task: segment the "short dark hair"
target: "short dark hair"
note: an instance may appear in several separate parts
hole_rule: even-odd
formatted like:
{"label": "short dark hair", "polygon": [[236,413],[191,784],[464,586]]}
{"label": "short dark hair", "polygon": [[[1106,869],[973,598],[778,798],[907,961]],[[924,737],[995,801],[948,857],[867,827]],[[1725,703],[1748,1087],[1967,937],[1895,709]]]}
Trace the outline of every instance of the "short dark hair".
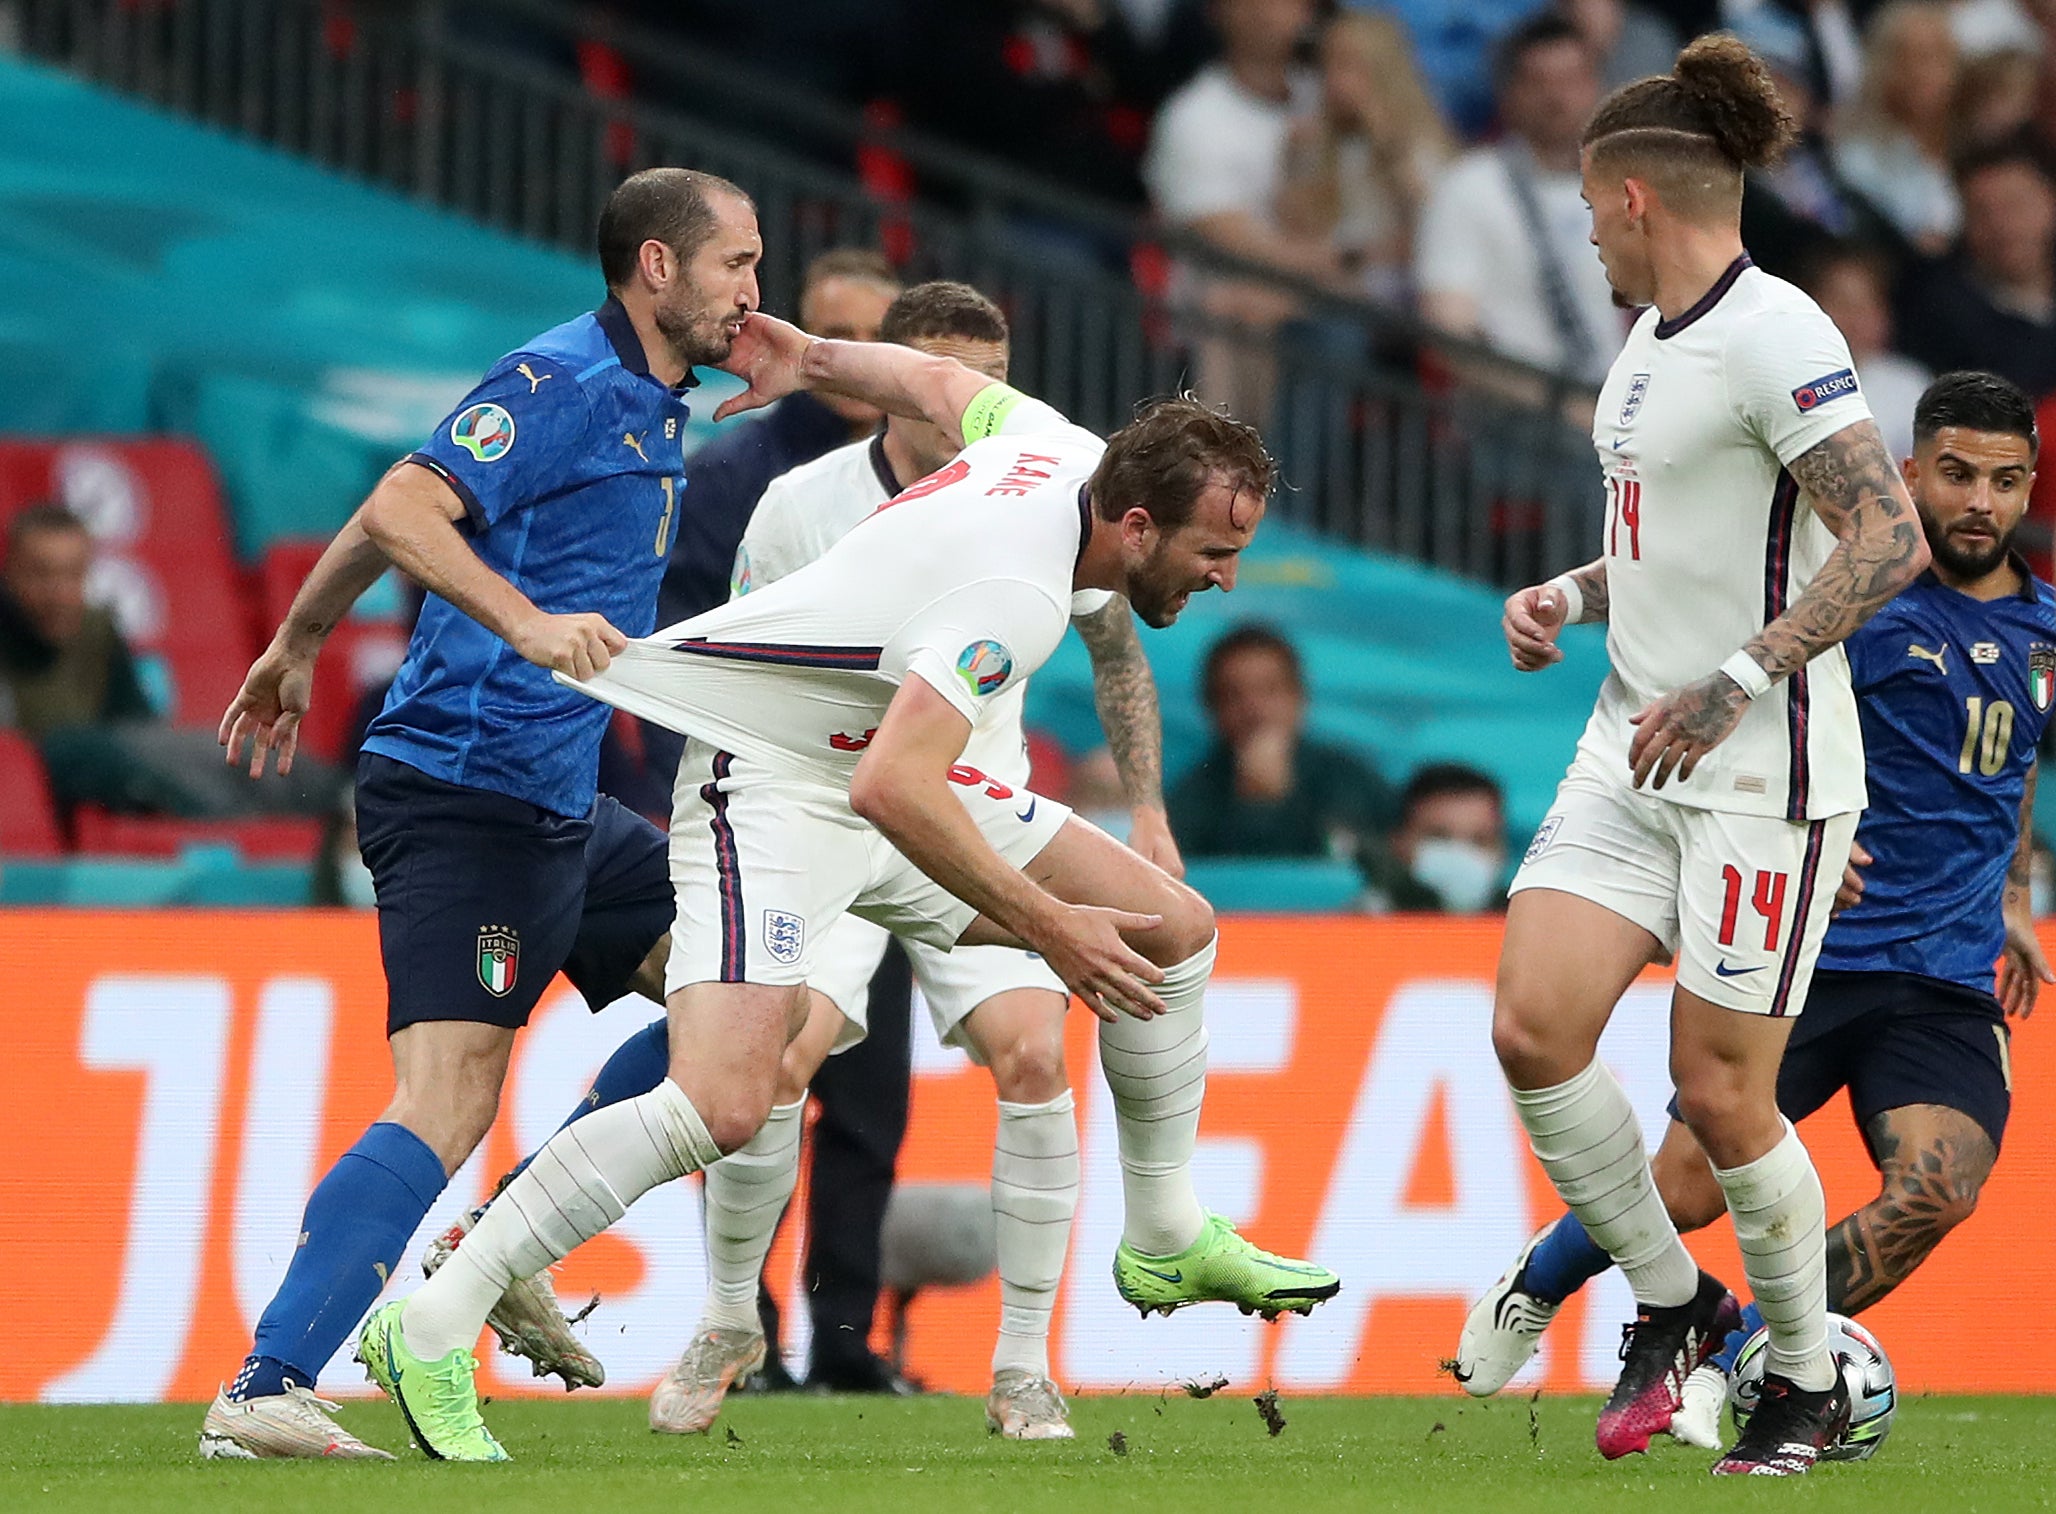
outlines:
{"label": "short dark hair", "polygon": [[78,515],[62,504],[46,501],[29,503],[15,513],[8,523],[6,539],[10,555],[23,540],[35,534],[73,533],[90,537],[90,529]]}
{"label": "short dark hair", "polygon": [[1954,164],[1954,179],[1960,187],[1978,174],[1993,168],[2019,166],[2028,167],[2046,182],[2056,181],[2048,156],[2038,148],[2033,138],[2022,132],[2000,137],[1971,147],[1957,157]]}
{"label": "short dark hair", "polygon": [[1248,622],[1237,626],[1220,637],[1209,647],[1202,666],[1201,687],[1203,701],[1211,709],[1215,704],[1221,671],[1235,657],[1252,652],[1258,652],[1274,656],[1284,665],[1295,687],[1303,692],[1305,687],[1302,663],[1296,648],[1282,632],[1268,623]]}
{"label": "short dark hair", "polygon": [[727,194],[753,206],[749,196],[734,183],[708,173],[673,167],[646,168],[622,181],[610,194],[600,215],[595,239],[603,279],[611,290],[623,287],[634,273],[642,244],[653,239],[662,242],[683,259],[690,260],[711,236],[717,220],[709,197],[715,193]]}
{"label": "short dark hair", "polygon": [[1424,764],[1412,774],[1402,792],[1399,806],[1402,825],[1421,805],[1435,798],[1481,794],[1490,798],[1503,814],[1505,808],[1503,791],[1497,781],[1479,769],[1455,761]]}
{"label": "short dark hair", "polygon": [[831,278],[842,278],[899,289],[902,281],[890,262],[880,251],[862,247],[838,247],[823,251],[811,259],[804,270],[802,285],[803,292]]}
{"label": "short dark hair", "polygon": [[925,338],[1008,344],[1011,334],[1006,316],[995,302],[967,283],[937,279],[903,290],[887,309],[879,327],[879,340],[904,346]]}
{"label": "short dark hair", "polygon": [[1249,492],[1260,502],[1268,500],[1276,468],[1255,428],[1187,393],[1142,402],[1134,420],[1108,438],[1106,449],[1088,485],[1094,508],[1102,520],[1117,522],[1128,509],[1140,506],[1166,531],[1188,523],[1198,498],[1214,473],[1226,474],[1238,494]]}
{"label": "short dark hair", "polygon": [[1492,50],[1492,81],[1496,90],[1503,91],[1526,60],[1529,53],[1545,47],[1567,42],[1583,47],[1588,45],[1582,32],[1564,16],[1552,10],[1544,10],[1512,28],[1501,37]]}
{"label": "short dark hair", "polygon": [[1986,371],[1964,370],[1947,373],[1934,380],[1921,395],[1914,410],[1913,433],[1916,447],[1930,440],[1944,427],[2017,436],[2026,441],[2032,453],[2038,453],[2039,442],[2034,403],[2022,389],[2002,376]]}

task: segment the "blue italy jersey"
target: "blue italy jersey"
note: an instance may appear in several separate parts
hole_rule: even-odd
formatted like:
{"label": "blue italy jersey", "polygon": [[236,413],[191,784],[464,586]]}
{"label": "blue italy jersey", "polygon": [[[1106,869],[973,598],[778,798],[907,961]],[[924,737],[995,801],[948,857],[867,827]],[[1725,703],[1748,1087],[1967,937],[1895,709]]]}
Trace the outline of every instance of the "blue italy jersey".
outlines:
{"label": "blue italy jersey", "polygon": [[[546,612],[597,612],[630,638],[653,631],[656,600],[685,486],[682,445],[689,410],[677,392],[651,377],[627,312],[612,298],[599,310],[557,327],[501,360],[410,460],[448,482],[469,512],[459,526],[480,558]],[[562,815],[584,817],[595,798],[598,749],[612,710],[563,685],[444,600],[429,596],[382,711],[370,726],[363,746],[454,784],[501,792]]]}
{"label": "blue italy jersey", "polygon": [[2056,593],[2014,561],[2025,580],[2021,593],[1985,602],[1945,587],[1929,572],[1888,604],[1845,643],[1858,700],[1870,796],[1857,839],[1872,856],[1862,903],[1833,919],[1819,959],[1821,970],[1910,972],[1990,992],[2004,937],[2002,901],[2008,866],[2016,850],[2025,781],[2056,693]]}

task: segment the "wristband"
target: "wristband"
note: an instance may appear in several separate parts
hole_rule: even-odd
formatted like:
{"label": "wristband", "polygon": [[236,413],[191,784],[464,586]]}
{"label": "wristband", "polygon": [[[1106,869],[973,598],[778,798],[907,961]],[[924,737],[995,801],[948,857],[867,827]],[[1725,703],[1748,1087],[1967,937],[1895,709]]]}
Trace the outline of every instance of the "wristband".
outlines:
{"label": "wristband", "polygon": [[1569,625],[1582,623],[1584,615],[1584,598],[1581,589],[1572,576],[1566,573],[1550,580],[1543,587],[1557,589],[1564,597],[1567,606],[1562,624]]}
{"label": "wristband", "polygon": [[1738,650],[1723,663],[1718,671],[1734,681],[1749,699],[1754,700],[1770,689],[1774,680],[1746,651]]}

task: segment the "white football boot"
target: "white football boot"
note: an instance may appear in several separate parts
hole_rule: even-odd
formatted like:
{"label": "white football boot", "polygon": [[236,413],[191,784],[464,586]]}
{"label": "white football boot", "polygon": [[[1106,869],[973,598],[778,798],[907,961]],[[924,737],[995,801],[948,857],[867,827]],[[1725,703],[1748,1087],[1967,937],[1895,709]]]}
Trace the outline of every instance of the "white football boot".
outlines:
{"label": "white football boot", "polygon": [[1486,1398],[1500,1391],[1534,1356],[1542,1335],[1561,1306],[1541,1301],[1517,1286],[1529,1257],[1548,1232],[1547,1228],[1531,1238],[1510,1267],[1470,1310],[1463,1327],[1456,1357],[1447,1368],[1469,1395]]}
{"label": "white football boot", "polygon": [[229,1399],[225,1389],[220,1389],[205,1417],[199,1439],[200,1456],[211,1459],[396,1459],[389,1453],[363,1442],[333,1421],[336,1403],[320,1398],[305,1386],[290,1384],[282,1394],[260,1396],[238,1401]]}
{"label": "white football boot", "polygon": [[1708,1362],[1691,1371],[1682,1385],[1680,1406],[1672,1416],[1669,1432],[1675,1442],[1704,1450],[1721,1450],[1720,1419],[1728,1399],[1729,1387],[1727,1375],[1718,1364]]}
{"label": "white football boot", "polygon": [[708,1430],[716,1418],[728,1391],[744,1382],[762,1368],[766,1359],[766,1339],[760,1331],[711,1328],[699,1330],[676,1364],[659,1383],[650,1400],[649,1419],[652,1431],[673,1434],[695,1434]]}
{"label": "white football boot", "polygon": [[989,1430],[1011,1440],[1067,1440],[1075,1437],[1068,1419],[1067,1404],[1051,1379],[1020,1369],[1008,1369],[997,1372],[987,1400],[986,1415]]}
{"label": "white football boot", "polygon": [[[581,1386],[597,1387],[605,1384],[605,1366],[576,1337],[555,1296],[547,1269],[528,1279],[518,1279],[509,1285],[487,1318],[505,1352],[531,1361],[533,1376],[559,1375],[567,1393]],[[448,1230],[430,1242],[421,1261],[424,1274],[431,1275],[454,1253],[482,1213],[482,1208],[467,1213]]]}

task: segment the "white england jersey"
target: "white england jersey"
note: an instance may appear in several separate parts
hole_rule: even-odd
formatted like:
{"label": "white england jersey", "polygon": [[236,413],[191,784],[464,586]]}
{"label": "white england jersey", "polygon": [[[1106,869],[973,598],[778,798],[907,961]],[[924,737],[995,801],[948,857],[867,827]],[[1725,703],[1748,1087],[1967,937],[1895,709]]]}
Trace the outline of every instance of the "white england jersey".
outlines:
{"label": "white england jersey", "polygon": [[[778,581],[814,561],[896,494],[899,488],[885,457],[882,434],[839,448],[773,479],[755,509],[736,556],[731,591],[736,598]],[[960,761],[1012,787],[1027,788],[1030,774],[1023,725],[1027,679],[1012,680],[985,704]],[[1094,613],[1112,599],[1110,591],[1088,590],[1074,596],[1073,613]]]}
{"label": "white england jersey", "polygon": [[[1655,698],[1708,675],[1794,601],[1827,559],[1836,539],[1805,501],[1785,466],[1826,438],[1869,416],[1844,339],[1819,307],[1795,286],[1757,270],[1743,257],[1693,308],[1666,322],[1651,308],[1637,321],[1598,398],[1593,434],[1605,475],[1606,505],[1601,548],[1609,582],[1608,649],[1611,669],[1581,743],[1624,774],[1634,714]],[[1653,792],[1683,805],[1730,812],[1812,820],[1863,808],[1866,802],[1862,746],[1846,657],[1838,645],[1753,702],[1735,732],[1701,761],[1690,779]]]}
{"label": "white england jersey", "polygon": [[602,701],[782,773],[843,789],[893,696],[908,676],[921,677],[977,727],[993,704],[1043,664],[1061,640],[1073,613],[1092,610],[1096,595],[1073,595],[1072,578],[1087,530],[1084,488],[1105,449],[1102,441],[1039,401],[1023,399],[1007,414],[997,434],[968,445],[951,463],[856,523],[819,557],[765,587],[629,644],[606,671],[585,682],[556,676]]}

